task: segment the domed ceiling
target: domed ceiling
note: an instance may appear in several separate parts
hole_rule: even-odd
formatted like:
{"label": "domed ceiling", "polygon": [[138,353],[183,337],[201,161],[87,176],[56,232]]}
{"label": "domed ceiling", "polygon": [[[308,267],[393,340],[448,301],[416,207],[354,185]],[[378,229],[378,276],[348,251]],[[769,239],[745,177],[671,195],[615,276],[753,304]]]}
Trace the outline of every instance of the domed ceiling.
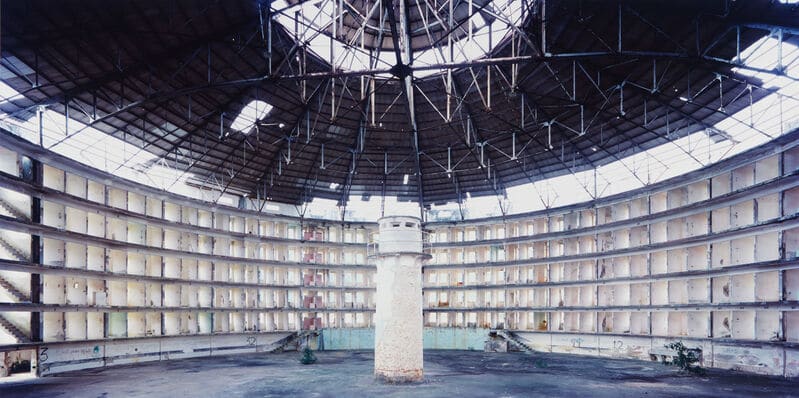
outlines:
{"label": "domed ceiling", "polygon": [[3,81],[24,95],[0,105],[5,115],[26,121],[43,105],[126,141],[193,175],[190,184],[240,195],[250,195],[288,203],[302,203],[318,197],[347,201],[350,196],[391,195],[425,205],[462,199],[466,195],[502,195],[507,187],[600,166],[702,129],[715,140],[731,139],[712,125],[769,94],[758,80],[735,72],[749,67],[739,59],[741,50],[780,27],[780,40],[796,41],[797,7],[770,1],[674,1],[393,0],[77,1],[33,1],[2,2]]}

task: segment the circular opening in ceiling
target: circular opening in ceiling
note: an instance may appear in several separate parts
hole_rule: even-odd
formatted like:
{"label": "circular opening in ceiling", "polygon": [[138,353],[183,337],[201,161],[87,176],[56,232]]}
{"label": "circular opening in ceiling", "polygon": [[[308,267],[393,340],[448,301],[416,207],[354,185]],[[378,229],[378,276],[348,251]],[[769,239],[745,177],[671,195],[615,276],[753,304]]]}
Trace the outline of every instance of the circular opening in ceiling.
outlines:
{"label": "circular opening in ceiling", "polygon": [[410,59],[403,59],[403,63],[415,67],[414,76],[420,77],[440,72],[436,65],[464,63],[482,58],[492,53],[508,34],[522,23],[528,11],[521,0],[467,0],[463,1],[425,0],[392,0],[393,7],[385,7],[383,1],[357,1],[323,0],[319,1],[277,0],[272,5],[278,11],[273,16],[298,43],[307,43],[307,49],[339,71],[359,71],[386,69],[385,77],[391,76],[387,70],[398,63],[397,54],[410,54]]}

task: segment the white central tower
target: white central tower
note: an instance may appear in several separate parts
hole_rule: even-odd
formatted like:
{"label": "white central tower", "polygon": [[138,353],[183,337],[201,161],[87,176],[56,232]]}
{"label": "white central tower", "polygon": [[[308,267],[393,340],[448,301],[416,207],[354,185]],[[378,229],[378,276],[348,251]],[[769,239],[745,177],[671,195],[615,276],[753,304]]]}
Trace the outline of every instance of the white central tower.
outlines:
{"label": "white central tower", "polygon": [[421,381],[423,377],[423,326],[422,303],[422,263],[431,256],[423,252],[423,243],[420,219],[406,216],[392,216],[379,219],[379,237],[376,249],[371,254],[376,261],[377,270],[376,278],[375,351],[375,377],[393,383]]}

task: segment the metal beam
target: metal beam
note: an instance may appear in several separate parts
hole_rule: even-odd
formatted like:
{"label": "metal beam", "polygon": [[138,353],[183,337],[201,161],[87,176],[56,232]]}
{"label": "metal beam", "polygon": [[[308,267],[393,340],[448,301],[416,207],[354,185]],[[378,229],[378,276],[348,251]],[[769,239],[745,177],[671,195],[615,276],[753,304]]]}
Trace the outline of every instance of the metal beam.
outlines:
{"label": "metal beam", "polygon": [[408,0],[399,0],[400,16],[398,20],[391,0],[382,0],[388,11],[389,20],[396,60],[396,65],[390,70],[402,83],[402,89],[406,99],[406,110],[412,132],[412,143],[415,153],[414,159],[416,170],[417,190],[420,209],[420,218],[424,221],[424,189],[420,155],[418,125],[417,125],[413,83],[413,72],[412,68],[413,54],[410,31],[409,8]]}

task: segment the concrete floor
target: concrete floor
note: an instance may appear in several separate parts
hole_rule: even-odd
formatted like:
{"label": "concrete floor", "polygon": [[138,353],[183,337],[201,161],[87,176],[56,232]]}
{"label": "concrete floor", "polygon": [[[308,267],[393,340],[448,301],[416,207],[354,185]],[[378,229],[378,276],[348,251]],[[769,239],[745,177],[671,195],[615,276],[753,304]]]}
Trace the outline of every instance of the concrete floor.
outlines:
{"label": "concrete floor", "polygon": [[362,396],[415,397],[519,397],[538,396],[599,397],[659,397],[682,396],[726,397],[799,397],[799,380],[757,376],[737,372],[712,370],[703,376],[678,375],[675,368],[652,362],[606,359],[556,354],[490,353],[462,351],[425,351],[425,382],[412,385],[384,385],[372,380],[373,356],[371,352],[327,351],[317,353],[318,363],[304,366],[299,363],[300,353],[292,352],[276,354],[218,357],[157,362],[67,373],[33,380],[0,384],[0,397],[204,397],[358,397]]}

